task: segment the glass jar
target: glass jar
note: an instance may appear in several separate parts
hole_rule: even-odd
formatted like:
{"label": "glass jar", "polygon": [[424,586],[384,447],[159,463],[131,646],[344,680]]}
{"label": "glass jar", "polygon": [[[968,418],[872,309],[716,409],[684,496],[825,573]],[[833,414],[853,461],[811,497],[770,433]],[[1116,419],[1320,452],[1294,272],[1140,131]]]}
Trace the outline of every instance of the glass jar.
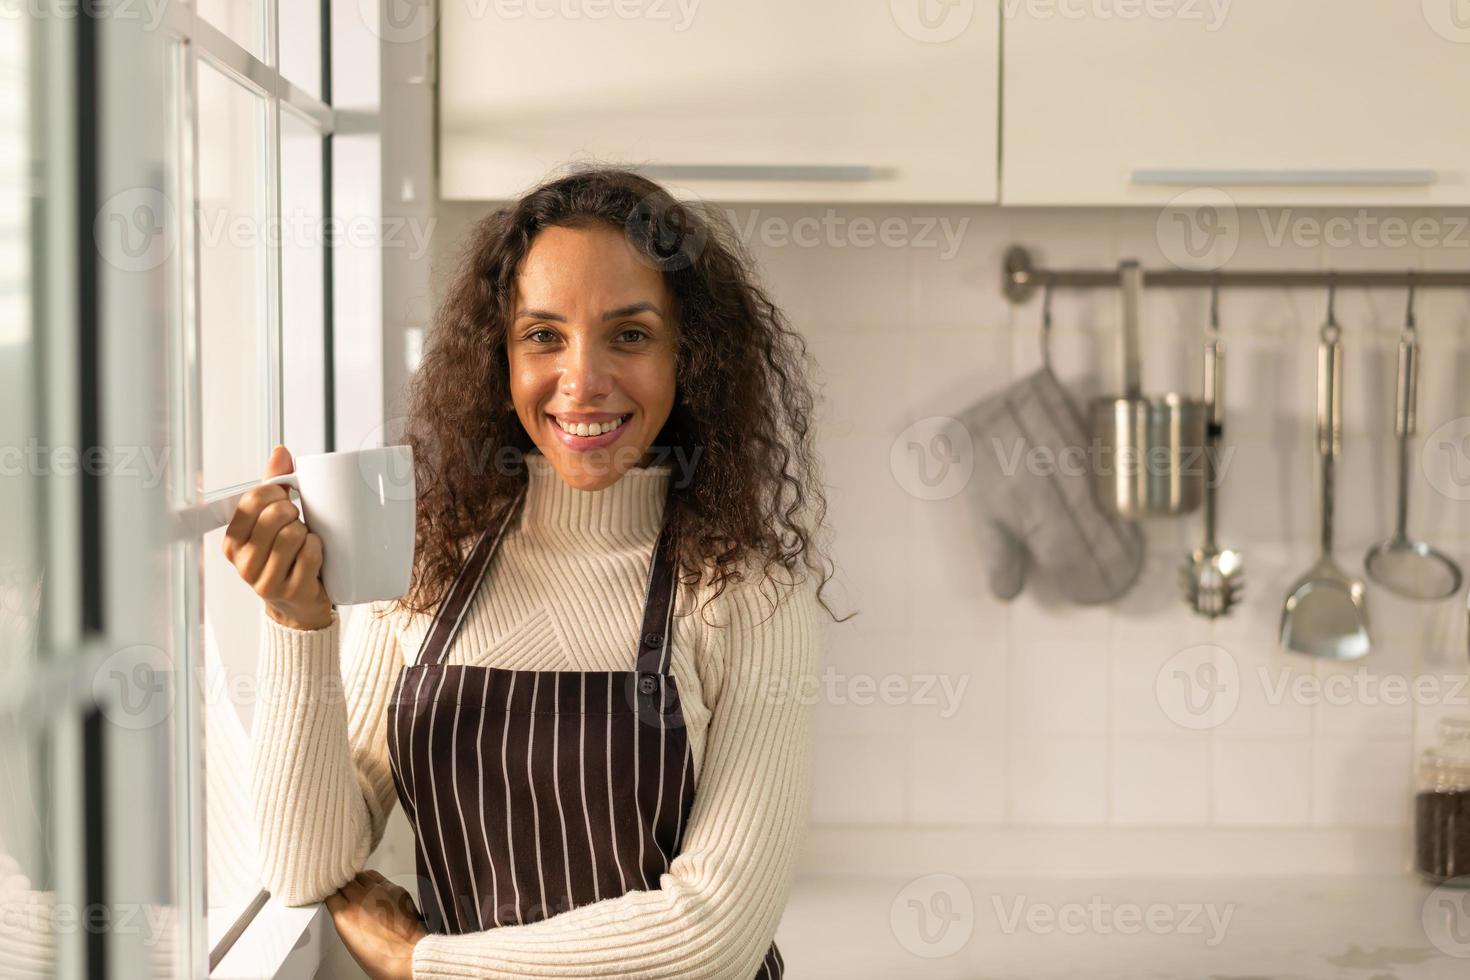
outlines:
{"label": "glass jar", "polygon": [[1428,882],[1470,885],[1470,718],[1444,718],[1438,724],[1438,743],[1423,752],[1418,771],[1415,804],[1415,871]]}

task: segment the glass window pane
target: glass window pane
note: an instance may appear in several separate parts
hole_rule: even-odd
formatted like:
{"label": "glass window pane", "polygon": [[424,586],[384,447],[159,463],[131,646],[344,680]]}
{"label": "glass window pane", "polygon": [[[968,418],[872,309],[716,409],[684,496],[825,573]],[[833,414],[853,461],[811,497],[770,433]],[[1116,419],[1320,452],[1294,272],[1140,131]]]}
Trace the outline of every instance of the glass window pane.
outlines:
{"label": "glass window pane", "polygon": [[14,469],[0,480],[0,680],[27,674],[36,667],[42,578],[39,556],[39,521],[38,472],[27,464],[24,448],[37,436],[33,381],[35,347],[32,337],[30,243],[31,237],[27,161],[30,154],[28,101],[30,90],[25,39],[30,25],[26,17],[0,18],[0,270],[0,358],[0,447],[17,447],[1,458]]}
{"label": "glass window pane", "polygon": [[285,444],[294,455],[326,451],[325,329],[325,284],[322,138],[314,127],[287,111],[281,113],[282,314],[283,427]]}
{"label": "glass window pane", "polygon": [[[264,26],[265,0],[197,0],[197,11],[200,16],[261,60],[265,61]],[[284,0],[282,7],[288,6],[301,0]]]}
{"label": "glass window pane", "polygon": [[268,403],[266,323],[268,300],[265,176],[265,104],[260,98],[202,61],[198,70],[199,245],[203,480],[206,492],[258,479],[268,447]]}
{"label": "glass window pane", "polygon": [[212,949],[242,914],[261,887],[252,816],[249,734],[254,712],[253,701],[261,601],[241,579],[223,553],[223,527],[203,537],[204,587],[203,624],[206,832],[205,850],[210,944]]}
{"label": "glass window pane", "polygon": [[43,844],[49,807],[44,779],[46,754],[41,739],[11,718],[0,717],[0,832],[0,975],[41,977],[56,975],[54,922],[61,921],[52,914],[67,911],[59,901],[55,882],[46,878],[55,862],[49,859]]}
{"label": "glass window pane", "polygon": [[321,98],[321,4],[315,0],[290,0],[280,4],[279,16],[280,20],[279,46],[282,74],[297,87],[317,98]]}

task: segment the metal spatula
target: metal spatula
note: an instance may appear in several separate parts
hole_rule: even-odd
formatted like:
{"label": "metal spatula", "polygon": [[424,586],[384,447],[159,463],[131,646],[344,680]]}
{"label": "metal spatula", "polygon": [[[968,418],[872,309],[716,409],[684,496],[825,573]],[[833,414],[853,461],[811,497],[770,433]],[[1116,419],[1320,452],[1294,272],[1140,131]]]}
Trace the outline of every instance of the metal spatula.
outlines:
{"label": "metal spatula", "polygon": [[1318,364],[1317,442],[1321,461],[1321,541],[1317,562],[1294,584],[1285,601],[1280,626],[1280,644],[1289,651],[1340,660],[1355,660],[1371,650],[1363,582],[1347,575],[1331,556],[1334,494],[1334,465],[1341,448],[1341,360],[1340,333],[1329,302],[1328,322],[1322,327]]}

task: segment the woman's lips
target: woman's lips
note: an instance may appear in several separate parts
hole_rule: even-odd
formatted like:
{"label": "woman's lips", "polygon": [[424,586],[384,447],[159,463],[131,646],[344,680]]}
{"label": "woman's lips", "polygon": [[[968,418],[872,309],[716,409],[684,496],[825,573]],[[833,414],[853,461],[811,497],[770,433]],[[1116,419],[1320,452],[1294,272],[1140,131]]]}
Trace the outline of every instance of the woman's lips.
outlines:
{"label": "woman's lips", "polygon": [[547,423],[555,435],[565,446],[576,451],[586,451],[605,447],[617,441],[625,431],[632,417],[632,413],[628,413],[621,424],[615,430],[596,436],[578,436],[564,430],[551,414],[546,415]]}

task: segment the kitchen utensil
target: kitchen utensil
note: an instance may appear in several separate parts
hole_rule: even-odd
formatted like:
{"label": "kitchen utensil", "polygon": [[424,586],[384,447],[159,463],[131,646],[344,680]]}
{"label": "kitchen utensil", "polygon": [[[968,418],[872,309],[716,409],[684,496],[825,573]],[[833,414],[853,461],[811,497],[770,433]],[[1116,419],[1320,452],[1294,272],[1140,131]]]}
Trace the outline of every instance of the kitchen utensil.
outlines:
{"label": "kitchen utensil", "polygon": [[1171,516],[1194,511],[1201,501],[1204,481],[1203,468],[1196,463],[1204,444],[1205,412],[1202,402],[1174,392],[1150,398],[1141,392],[1138,318],[1144,272],[1136,261],[1128,260],[1120,264],[1121,344],[1124,391],[1121,396],[1094,399],[1089,408],[1089,424],[1093,445],[1101,452],[1092,469],[1092,487],[1097,503],[1106,511],[1124,517]]}
{"label": "kitchen utensil", "polygon": [[1318,364],[1317,441],[1320,458],[1321,520],[1320,548],[1316,563],[1293,585],[1285,601],[1280,624],[1280,643],[1289,651],[1341,660],[1353,660],[1368,654],[1370,647],[1367,612],[1363,582],[1348,576],[1332,558],[1332,545],[1335,463],[1341,447],[1341,356],[1340,333],[1329,302],[1328,322],[1321,328]]}
{"label": "kitchen utensil", "polygon": [[973,477],[967,494],[977,513],[978,542],[987,567],[989,591],[1000,600],[1019,595],[1030,575],[1037,574],[1072,603],[1093,604],[1117,598],[1135,582],[1143,566],[1144,544],[1139,526],[1100,509],[1091,492],[1086,462],[1085,432],[1079,411],[1050,368],[1050,288],[1049,284],[1043,299],[1042,368],[958,413],[975,447]]}
{"label": "kitchen utensil", "polygon": [[1207,422],[1206,431],[1204,506],[1204,543],[1187,556],[1181,575],[1186,600],[1196,612],[1211,619],[1228,614],[1241,597],[1244,585],[1244,558],[1239,551],[1218,549],[1216,539],[1216,514],[1219,474],[1218,455],[1223,435],[1223,367],[1224,351],[1218,334],[1218,285],[1211,293],[1210,331],[1205,348],[1204,387]]}
{"label": "kitchen utensil", "polygon": [[1413,311],[1413,288],[1411,280],[1408,312],[1398,351],[1398,371],[1395,422],[1398,456],[1396,529],[1392,538],[1374,546],[1366,555],[1365,567],[1370,578],[1397,594],[1411,599],[1426,600],[1444,599],[1456,593],[1462,583],[1462,571],[1456,562],[1424,541],[1411,539],[1407,536],[1408,483],[1411,438],[1416,431],[1418,359],[1417,331]]}

